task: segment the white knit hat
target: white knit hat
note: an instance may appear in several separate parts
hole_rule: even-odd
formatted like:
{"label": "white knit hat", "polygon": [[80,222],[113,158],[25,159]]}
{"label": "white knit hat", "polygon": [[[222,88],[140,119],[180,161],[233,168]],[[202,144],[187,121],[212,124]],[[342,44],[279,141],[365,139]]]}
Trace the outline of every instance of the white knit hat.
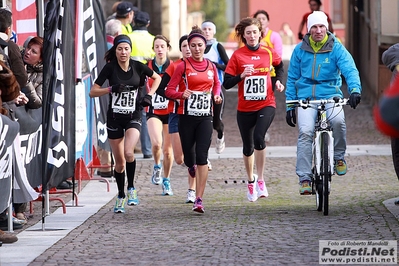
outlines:
{"label": "white knit hat", "polygon": [[325,13],[321,11],[313,11],[313,13],[308,16],[307,20],[307,24],[308,32],[310,31],[311,27],[315,25],[320,24],[324,25],[327,29],[328,31],[328,22],[327,17]]}

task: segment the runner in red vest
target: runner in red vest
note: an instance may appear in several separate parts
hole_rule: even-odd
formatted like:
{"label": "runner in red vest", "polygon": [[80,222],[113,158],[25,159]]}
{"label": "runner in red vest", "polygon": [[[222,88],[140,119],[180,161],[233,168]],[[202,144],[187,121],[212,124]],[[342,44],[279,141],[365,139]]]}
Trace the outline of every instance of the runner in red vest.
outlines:
{"label": "runner in red vest", "polygon": [[[180,101],[177,113],[179,114],[179,130],[184,156],[184,161],[188,169],[190,176],[196,177],[196,198],[193,207],[193,211],[203,213],[204,211],[202,200],[208,176],[208,168],[207,164],[208,152],[211,142],[213,128],[212,121],[212,96],[217,104],[221,104],[222,100],[220,96],[220,83],[217,74],[217,70],[214,64],[203,57],[206,46],[206,39],[201,29],[195,26],[192,30],[188,37],[188,41],[191,52],[191,57],[183,60],[176,68],[165,92],[166,97]],[[185,80],[185,87],[179,85],[182,78]]]}
{"label": "runner in red vest", "polygon": [[[185,166],[183,153],[181,145],[180,137],[178,128],[179,120],[179,114],[177,114],[177,109],[179,101],[170,100],[168,105],[172,105],[171,111],[169,114],[168,128],[172,146],[173,150],[174,160],[178,165]],[[185,59],[191,56],[191,52],[188,45],[188,35],[183,35],[179,40],[179,48],[182,53],[182,58],[166,69],[166,73],[162,76],[162,80],[160,85],[157,90],[157,94],[164,96],[166,87],[174,73],[176,66],[180,63]],[[196,197],[195,193],[196,187],[196,178],[191,177],[188,173],[188,184],[187,197],[185,203],[194,203]],[[182,78],[179,85],[180,86],[185,88],[184,78]]]}

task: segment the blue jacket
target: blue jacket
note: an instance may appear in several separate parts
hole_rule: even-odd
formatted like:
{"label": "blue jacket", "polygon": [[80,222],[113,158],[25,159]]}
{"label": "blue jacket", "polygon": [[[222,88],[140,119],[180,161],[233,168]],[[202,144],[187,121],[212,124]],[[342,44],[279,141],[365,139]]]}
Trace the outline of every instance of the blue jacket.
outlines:
{"label": "blue jacket", "polygon": [[322,48],[316,54],[310,45],[309,39],[310,35],[305,35],[303,41],[296,46],[291,57],[288,72],[288,76],[286,86],[286,100],[307,99],[330,99],[336,96],[343,98],[343,94],[341,90],[342,82],[341,74],[345,77],[348,87],[349,94],[356,92],[361,93],[361,86],[359,74],[353,59],[350,53],[346,49],[332,34],[328,32],[328,39]]}

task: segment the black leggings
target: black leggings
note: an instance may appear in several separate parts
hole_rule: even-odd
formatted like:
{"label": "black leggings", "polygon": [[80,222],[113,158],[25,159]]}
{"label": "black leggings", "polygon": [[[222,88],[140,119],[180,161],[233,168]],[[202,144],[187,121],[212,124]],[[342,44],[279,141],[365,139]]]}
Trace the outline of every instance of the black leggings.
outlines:
{"label": "black leggings", "polygon": [[208,151],[211,144],[213,127],[212,126],[212,116],[200,117],[184,115],[179,115],[179,133],[183,152],[184,156],[184,162],[187,167],[191,167],[195,164],[200,165],[207,165]]}
{"label": "black leggings", "polygon": [[220,139],[223,137],[224,127],[224,125],[222,121],[223,112],[225,104],[224,98],[225,99],[223,92],[223,88],[221,88],[220,95],[223,100],[221,104],[216,104],[213,98],[213,129],[217,131],[218,135],[217,137]]}
{"label": "black leggings", "polygon": [[237,121],[240,132],[243,145],[243,154],[246,156],[250,156],[254,153],[254,149],[259,150],[263,150],[266,146],[264,138],[265,138],[265,135],[273,120],[275,115],[275,108],[269,106],[254,112],[245,112],[237,111]]}

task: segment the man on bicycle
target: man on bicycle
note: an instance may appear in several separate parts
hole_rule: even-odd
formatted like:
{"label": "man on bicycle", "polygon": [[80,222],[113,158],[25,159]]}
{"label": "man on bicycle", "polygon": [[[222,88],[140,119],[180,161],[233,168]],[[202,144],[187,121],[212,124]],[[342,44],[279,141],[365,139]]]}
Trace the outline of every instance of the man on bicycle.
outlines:
{"label": "man on bicycle", "polygon": [[[308,16],[308,32],[303,39],[295,48],[291,57],[288,72],[288,77],[286,87],[286,100],[302,100],[309,99],[313,100],[330,99],[337,97],[344,98],[341,89],[342,83],[341,74],[345,77],[350,98],[349,103],[354,110],[361,100],[361,86],[359,74],[351,54],[345,48],[328,29],[327,17],[323,11],[315,11]],[[312,147],[317,110],[310,108],[298,108],[298,123],[299,133],[297,145],[297,151],[296,174],[298,175],[301,195],[311,194],[312,158]],[[344,157],[346,150],[346,129],[345,118],[342,106],[331,108],[330,107],[327,115],[333,129],[335,170],[338,175],[346,175],[347,167]],[[296,124],[296,109],[291,105],[287,105],[286,122],[293,128]]]}

